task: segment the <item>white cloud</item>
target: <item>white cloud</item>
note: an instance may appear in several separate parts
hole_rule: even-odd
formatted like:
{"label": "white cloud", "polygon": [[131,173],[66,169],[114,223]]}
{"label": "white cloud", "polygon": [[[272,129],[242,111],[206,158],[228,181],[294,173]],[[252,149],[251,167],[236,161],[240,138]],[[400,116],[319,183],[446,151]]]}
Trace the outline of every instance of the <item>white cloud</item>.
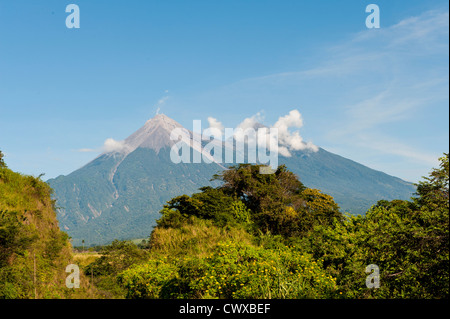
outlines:
{"label": "white cloud", "polygon": [[370,144],[361,145],[361,147],[367,147],[378,151],[386,154],[390,154],[397,155],[403,157],[408,158],[419,163],[425,163],[431,167],[438,167],[438,158],[441,154],[434,154],[430,155],[425,152],[415,149],[410,146],[397,141],[393,141],[379,140],[375,138],[370,140]]}
{"label": "white cloud", "polygon": [[[301,114],[308,116],[308,133],[314,135],[314,141],[325,148],[338,150],[345,156],[362,163],[373,163],[372,156],[377,153],[383,156],[379,170],[397,172],[392,162],[407,163],[422,161],[416,165],[424,171],[416,170],[419,177],[429,170],[431,159],[436,154],[448,150],[448,51],[449,13],[446,7],[443,11],[428,11],[413,17],[406,18],[390,26],[382,23],[381,29],[364,29],[360,32],[348,35],[346,40],[325,43],[314,55],[304,58],[300,56],[291,58],[304,62],[307,67],[287,69],[287,71],[244,79],[219,87],[200,96],[204,105],[215,105],[224,109],[231,104],[237,110],[251,108],[253,104],[265,109],[272,118],[279,112],[287,113],[290,109],[275,107],[272,105],[306,105]],[[300,127],[290,126],[282,139],[293,148],[301,148],[305,144]],[[251,127],[256,121],[251,117],[242,121],[239,127]],[[285,146],[279,150],[287,155],[290,149]],[[413,175],[400,177],[417,180]],[[385,147],[381,153],[380,147],[384,142]],[[311,142],[308,148],[314,148]],[[392,140],[398,141],[393,146]]]}
{"label": "white cloud", "polygon": [[273,127],[278,129],[279,144],[286,147],[288,149],[282,151],[286,157],[291,155],[286,153],[286,150],[309,150],[316,152],[319,148],[311,142],[305,143],[298,130],[291,132],[289,128],[301,128],[303,125],[303,121],[301,113],[297,110],[291,110],[287,115],[280,117]]}
{"label": "white cloud", "polygon": [[124,151],[128,148],[127,147],[124,141],[117,141],[112,138],[107,138],[109,139],[106,139],[102,147],[96,149],[86,148],[79,149],[76,151],[81,152],[93,152],[100,153],[119,152]]}
{"label": "white cloud", "polygon": [[107,138],[109,139],[106,139],[102,148],[102,151],[107,153],[112,152],[120,152],[124,150],[125,150],[126,146],[124,141],[117,141],[112,138]]}
{"label": "white cloud", "polygon": [[[155,105],[153,106],[157,108],[156,109],[155,113],[156,115],[160,114],[161,109],[166,103],[169,98],[170,97],[166,95],[159,99]],[[166,94],[170,91],[166,90],[163,92]]]}
{"label": "white cloud", "polygon": [[221,130],[220,131],[223,135],[224,127],[221,122],[217,120],[218,119],[212,117],[208,117],[207,119],[209,124],[209,128]]}
{"label": "white cloud", "polygon": [[442,12],[431,10],[417,16],[407,18],[394,25],[375,30],[367,29],[356,34],[347,41],[324,49],[328,51],[329,57],[321,63],[310,69],[294,71],[283,72],[242,80],[241,83],[260,82],[282,83],[303,81],[314,78],[330,77],[364,73],[370,77],[370,70],[383,70],[405,58],[435,54],[448,53],[449,17],[449,12]]}
{"label": "white cloud", "polygon": [[81,148],[83,149],[79,149],[76,151],[81,152],[97,152],[98,150],[87,148]]}
{"label": "white cloud", "polygon": [[[327,125],[317,137],[325,144],[329,144],[342,150],[352,158],[364,162],[371,162],[371,150],[380,154],[397,156],[399,161],[422,163],[425,168],[436,163],[436,150],[440,148],[444,151],[449,148],[442,141],[448,143],[448,139],[440,138],[439,142],[430,143],[430,139],[448,129],[448,124],[439,119],[448,115],[448,57],[449,12],[433,10],[414,17],[407,18],[391,26],[387,26],[376,30],[368,29],[358,33],[341,43],[325,49],[324,54],[327,57],[309,69],[279,73],[243,80],[239,84],[246,89],[263,87],[268,91],[275,88],[279,91],[284,87],[297,88],[306,93],[311,85],[322,83],[321,91],[326,92],[333,98],[321,106],[323,120],[320,122]],[[285,126],[281,125],[281,137],[293,147],[302,147],[301,136],[295,133],[283,136]],[[433,127],[433,123],[439,123],[442,127]],[[387,163],[383,171],[390,170]],[[298,124],[302,119],[297,117]]]}
{"label": "white cloud", "polygon": [[165,103],[169,98],[168,96],[165,96],[161,98],[161,100],[160,98],[156,104],[158,106],[164,105]]}
{"label": "white cloud", "polygon": [[256,125],[264,120],[264,118],[262,114],[262,112],[259,112],[254,115],[250,117],[244,119],[237,127],[238,128],[245,130],[249,128],[255,128]]}
{"label": "white cloud", "polygon": [[[372,83],[368,81],[365,88],[360,91],[356,86],[353,96],[353,101],[342,107],[342,115],[338,125],[331,127],[327,135],[328,139],[335,144],[348,143],[361,149],[374,150],[386,155],[394,155],[405,160],[431,165],[436,163],[436,154],[429,148],[430,144],[424,137],[428,134],[420,129],[432,124],[418,116],[425,113],[443,114],[444,105],[448,105],[448,62],[440,63],[444,58],[448,59],[448,12],[429,11],[417,16],[407,18],[392,26],[373,32],[366,30],[356,35],[353,40],[336,49],[336,54],[341,57],[335,63],[340,65],[339,61],[345,61],[355,55],[371,59],[370,72],[365,72],[373,78]],[[403,142],[397,136],[402,135],[403,131],[410,132],[410,136],[418,135],[412,146],[409,135]],[[363,66],[359,65],[353,72],[356,77],[363,79]],[[425,142],[421,147],[417,144],[422,138]],[[440,122],[435,118],[436,123]]]}
{"label": "white cloud", "polygon": [[[262,113],[260,112],[250,117],[246,118],[235,128],[233,138],[238,142],[242,143],[246,142],[251,145],[252,144],[267,147],[269,149],[277,151],[281,155],[288,157],[292,156],[290,151],[295,150],[303,150],[318,151],[318,147],[311,142],[304,142],[298,130],[291,131],[292,128],[301,128],[303,125],[303,120],[299,110],[291,110],[287,115],[279,117],[273,126],[268,127],[261,124],[263,117]],[[208,116],[208,120],[210,128],[219,128],[222,132],[224,128],[221,122],[214,118]],[[275,128],[278,132],[278,143],[276,142],[275,137],[270,134],[270,128]],[[262,131],[258,132],[258,128],[265,128],[265,132]]]}

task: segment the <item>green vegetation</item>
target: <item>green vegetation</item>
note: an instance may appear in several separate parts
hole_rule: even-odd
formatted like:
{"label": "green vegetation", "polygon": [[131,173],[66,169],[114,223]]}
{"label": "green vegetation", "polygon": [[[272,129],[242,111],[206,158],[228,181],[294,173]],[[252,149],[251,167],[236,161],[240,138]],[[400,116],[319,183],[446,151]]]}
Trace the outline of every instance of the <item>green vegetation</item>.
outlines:
{"label": "green vegetation", "polygon": [[[449,166],[448,153],[440,159],[440,166],[417,184],[417,193],[409,200],[381,200],[370,208],[364,216],[343,214],[331,196],[307,187],[282,164],[274,174],[259,174],[260,165],[240,164],[212,177],[220,186],[201,188],[197,193],[173,197],[160,209],[161,216],[147,240],[127,241],[113,241],[110,245],[88,248],[78,247],[79,252],[72,256],[68,236],[58,229],[50,187],[38,178],[14,173],[6,167],[0,155],[0,298],[267,298],[449,298]],[[64,284],[66,264],[77,263],[82,271],[82,289],[67,289]],[[370,289],[366,287],[366,266],[376,264],[380,271],[380,287]]]}
{"label": "green vegetation", "polygon": [[6,166],[6,165],[3,159],[4,156],[2,152],[0,150],[0,168],[5,168]]}
{"label": "green vegetation", "polygon": [[274,250],[233,241],[224,241],[216,244],[211,251],[205,257],[187,256],[180,260],[171,260],[166,257],[153,258],[148,262],[131,268],[119,275],[119,282],[123,284],[127,292],[127,298],[296,298],[307,298],[328,297],[335,288],[334,280],[308,255],[287,247]]}
{"label": "green vegetation", "polygon": [[70,243],[67,235],[59,229],[54,208],[54,202],[50,199],[51,188],[38,177],[26,176],[14,172],[7,168],[2,158],[4,154],[0,153],[0,299],[7,298],[18,298],[22,299],[35,298],[79,298],[96,296],[95,289],[88,286],[88,282],[83,280],[83,285],[78,289],[68,289],[65,284],[67,274],[65,270],[67,265],[73,263]]}
{"label": "green vegetation", "polygon": [[114,240],[110,245],[102,247],[94,261],[82,267],[86,276],[90,276],[94,285],[97,287],[104,297],[109,298],[117,298],[123,296],[124,292],[121,287],[117,285],[115,278],[118,274],[131,266],[148,259],[148,251],[140,249],[134,244],[130,242]]}
{"label": "green vegetation", "polygon": [[[448,154],[441,158],[441,165],[417,185],[417,194],[410,200],[379,201],[363,216],[342,215],[332,197],[314,189],[307,188],[282,165],[273,175],[259,175],[259,165],[241,164],[213,177],[223,182],[216,188],[206,187],[191,196],[178,196],[167,202],[144,250],[146,254],[138,256],[130,252],[122,261],[135,259],[114,270],[106,270],[102,275],[114,280],[121,290],[115,296],[129,298],[448,298],[449,275],[448,196]],[[380,268],[380,288],[366,288],[366,268],[371,263]],[[99,267],[102,263],[115,264],[111,255],[106,253],[103,262],[97,261],[86,267]]]}
{"label": "green vegetation", "polygon": [[[172,198],[185,194],[191,196],[204,186],[217,187],[222,180],[211,180],[212,176],[224,168],[214,163],[173,163],[170,158],[170,147],[165,147],[156,152],[152,149],[140,147],[125,157],[118,153],[103,154],[88,164],[66,176],[61,176],[47,181],[55,191],[54,196],[58,203],[58,219],[62,228],[72,237],[74,246],[82,246],[81,240],[85,240],[85,246],[108,244],[115,239],[143,238],[148,236],[150,231],[156,224],[162,206]],[[338,203],[341,210],[353,214],[363,214],[379,200],[409,199],[416,189],[413,184],[372,169],[322,149],[317,152],[299,151],[292,152],[292,157],[279,156],[279,164],[285,164],[289,171],[300,177],[303,185],[311,189],[319,189],[324,194],[331,195],[334,202]],[[262,205],[275,205],[278,201],[269,204],[268,198]],[[199,192],[197,196],[215,196],[212,193],[205,195]],[[266,218],[272,218],[266,209]],[[229,199],[224,199],[224,206]]]}

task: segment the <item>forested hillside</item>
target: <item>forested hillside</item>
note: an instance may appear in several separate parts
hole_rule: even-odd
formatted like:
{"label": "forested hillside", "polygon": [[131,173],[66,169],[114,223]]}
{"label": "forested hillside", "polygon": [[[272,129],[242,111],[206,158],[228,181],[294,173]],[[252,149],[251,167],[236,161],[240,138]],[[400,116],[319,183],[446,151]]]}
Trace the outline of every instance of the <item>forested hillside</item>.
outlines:
{"label": "forested hillside", "polygon": [[7,298],[18,298],[22,299],[37,298],[88,298],[96,296],[95,290],[82,275],[81,285],[80,289],[70,289],[66,287],[66,277],[70,274],[65,271],[67,266],[73,263],[72,249],[67,234],[59,230],[54,204],[50,197],[51,193],[50,187],[38,177],[27,176],[14,172],[8,168],[3,160],[3,155],[0,151],[0,299]]}
{"label": "forested hillside", "polygon": [[[260,165],[240,164],[213,177],[221,186],[201,188],[196,194],[173,197],[161,210],[161,215],[149,238],[138,245],[125,241],[116,241],[91,253],[81,252],[74,258],[68,236],[59,230],[50,187],[39,178],[18,174],[7,168],[0,152],[0,298],[237,298],[449,298],[449,162],[447,153],[440,160],[440,166],[434,170],[417,185],[417,192],[411,200],[380,201],[363,216],[343,215],[332,197],[316,189],[308,188],[284,166],[279,166],[275,174],[259,174]],[[71,289],[66,286],[66,265],[77,263],[81,267],[80,289]],[[373,278],[373,267],[379,269],[379,280]]]}
{"label": "forested hillside", "polygon": [[[214,177],[222,182],[218,188],[206,187],[191,196],[178,196],[167,202],[148,241],[143,242],[140,248],[129,242],[116,242],[103,248],[102,256],[84,268],[87,274],[93,274],[98,285],[114,293],[116,297],[137,298],[449,298],[449,221],[448,186],[449,174],[448,153],[440,159],[441,165],[417,185],[417,194],[410,200],[379,201],[363,216],[343,216],[332,197],[314,189],[306,188],[285,166],[280,166],[275,174],[259,175],[259,165],[241,164]],[[369,265],[379,268],[379,286],[369,289],[366,284],[371,271],[365,272]],[[369,284],[375,284],[376,280],[369,277]]]}

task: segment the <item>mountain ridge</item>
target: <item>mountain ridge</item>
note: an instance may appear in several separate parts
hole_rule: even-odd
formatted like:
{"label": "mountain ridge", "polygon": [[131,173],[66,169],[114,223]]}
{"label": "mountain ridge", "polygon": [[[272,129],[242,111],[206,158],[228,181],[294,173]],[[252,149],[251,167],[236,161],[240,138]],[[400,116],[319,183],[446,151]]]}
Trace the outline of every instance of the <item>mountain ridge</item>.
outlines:
{"label": "mountain ridge", "polygon": [[[102,244],[115,239],[123,239],[147,237],[159,216],[159,211],[167,200],[182,194],[190,195],[203,186],[214,186],[211,177],[234,163],[224,164],[218,162],[206,163],[193,163],[193,157],[212,156],[202,150],[201,143],[205,143],[199,135],[183,128],[179,123],[160,113],[148,121],[140,128],[118,144],[120,147],[114,151],[104,152],[81,168],[65,176],[61,176],[47,181],[54,190],[54,196],[60,208],[58,216],[61,228],[72,236],[75,244],[82,242]],[[278,165],[285,164],[308,188],[316,188],[334,197],[342,210],[355,214],[363,213],[380,199],[410,199],[415,188],[411,184],[400,179],[375,170],[351,160],[319,148],[317,152],[308,150],[292,151],[291,157],[279,156]],[[174,128],[180,129],[183,142],[189,144],[191,163],[173,163],[170,156],[171,148],[178,141],[170,139],[170,134]]]}

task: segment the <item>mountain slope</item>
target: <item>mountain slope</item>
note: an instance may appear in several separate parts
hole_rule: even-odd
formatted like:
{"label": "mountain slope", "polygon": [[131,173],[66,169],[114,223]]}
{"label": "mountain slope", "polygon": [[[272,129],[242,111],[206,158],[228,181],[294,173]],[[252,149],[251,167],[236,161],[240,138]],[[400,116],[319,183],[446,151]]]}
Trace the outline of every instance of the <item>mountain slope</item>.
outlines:
{"label": "mountain slope", "polygon": [[[170,158],[170,150],[175,141],[170,140],[170,134],[174,128],[184,129],[180,124],[164,115],[157,115],[115,148],[102,154],[88,164],[66,176],[61,176],[47,181],[54,190],[59,208],[59,221],[62,229],[72,236],[74,245],[80,245],[83,239],[88,244],[104,244],[114,239],[141,238],[149,235],[163,205],[168,200],[178,195],[195,193],[200,187],[212,185],[210,180],[213,175],[223,170],[225,166],[219,163],[173,163]],[[279,156],[279,164],[286,164],[287,168],[296,174],[307,187],[317,188],[334,197],[342,210],[355,214],[363,213],[380,199],[409,199],[414,191],[413,185],[319,148],[319,152],[305,151],[293,151],[291,157]],[[182,134],[191,151],[191,159],[202,150],[194,140],[199,141],[199,136],[185,129]]]}
{"label": "mountain slope", "polygon": [[369,208],[379,200],[384,199],[388,200],[397,199],[409,199],[415,191],[415,186],[400,179],[370,168],[353,161],[319,148],[319,152],[303,151],[294,151],[291,157],[279,157],[279,164],[285,164],[307,187],[320,189],[323,192],[332,195],[342,210],[354,214],[362,214]]}
{"label": "mountain slope", "polygon": [[[171,130],[182,126],[163,115],[158,115],[125,140],[122,148],[112,152],[104,153],[83,167],[66,176],[61,176],[47,181],[54,190],[60,212],[59,219],[61,226],[73,239],[74,245],[80,245],[83,239],[88,244],[103,244],[118,239],[148,237],[164,203],[173,197],[182,194],[191,194],[203,186],[214,185],[209,181],[213,175],[225,168],[215,163],[195,163],[191,164],[183,163],[175,164],[170,159],[170,147],[175,143],[169,139]],[[192,154],[198,151],[193,150]]]}

